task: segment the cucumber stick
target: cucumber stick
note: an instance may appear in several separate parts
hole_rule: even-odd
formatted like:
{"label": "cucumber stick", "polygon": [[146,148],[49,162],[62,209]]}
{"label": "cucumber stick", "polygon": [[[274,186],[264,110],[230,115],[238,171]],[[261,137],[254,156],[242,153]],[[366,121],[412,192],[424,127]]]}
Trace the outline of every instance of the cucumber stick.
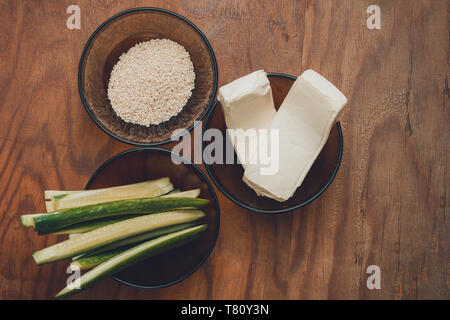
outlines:
{"label": "cucumber stick", "polygon": [[84,270],[92,268],[108,260],[114,256],[128,249],[129,249],[129,245],[128,247],[117,248],[114,250],[109,251],[105,252],[95,255],[86,257],[82,257],[75,260],[70,263],[70,266],[72,270]]}
{"label": "cucumber stick", "polygon": [[[87,232],[100,227],[113,223],[134,217],[129,215],[127,216],[117,217],[113,217],[84,222],[72,225],[49,233],[43,232],[39,232],[39,235],[47,234],[50,235],[54,235],[67,234]],[[26,227],[34,226],[34,218],[40,216],[47,215],[42,213],[40,214],[29,214],[20,216],[21,224]]]}
{"label": "cucumber stick", "polygon": [[[63,234],[84,232],[92,230],[101,226],[108,225],[107,221],[99,221],[99,224],[94,223],[90,224],[90,223],[81,224],[68,228],[61,229],[58,231],[52,232],[49,234]],[[182,191],[178,190],[174,192],[170,192],[161,198],[197,198],[200,194],[200,189],[192,189],[194,190]],[[34,226],[34,218],[45,215],[47,213],[37,213],[35,214],[25,214],[20,216],[20,221],[23,227],[30,227]],[[110,221],[115,222],[115,218]]]}
{"label": "cucumber stick", "polygon": [[39,235],[53,235],[70,234],[74,234],[83,233],[114,223],[135,217],[128,215],[129,216],[124,216],[107,218],[90,221],[80,223],[76,224],[48,233],[42,232],[38,232]]}
{"label": "cucumber stick", "polygon": [[50,200],[46,200],[45,203],[45,205],[47,213],[50,212],[54,211],[54,207],[52,201]]}
{"label": "cucumber stick", "polygon": [[[57,210],[54,205],[54,201],[57,201],[66,196],[70,194],[78,193],[82,193],[86,191],[90,191],[91,190],[68,191],[45,190],[45,197],[46,199],[45,204],[47,213],[53,212]],[[162,195],[164,197],[175,197],[173,196],[182,197],[190,197],[194,198],[198,197],[200,193],[200,189],[195,189],[182,192],[178,189],[174,189]],[[63,206],[64,202],[60,203],[58,209],[64,209],[60,206]],[[166,190],[172,188],[170,185]],[[133,196],[129,198],[137,198]],[[160,192],[166,191],[164,189]],[[178,193],[180,195],[174,195]],[[117,198],[113,200],[118,200]],[[79,197],[79,195],[76,196]],[[101,202],[96,202],[99,203]]]}
{"label": "cucumber stick", "polygon": [[34,229],[41,233],[49,233],[77,223],[89,221],[103,218],[133,214],[144,214],[161,212],[175,209],[188,208],[201,208],[207,204],[210,200],[195,198],[190,198],[168,197],[166,198],[160,197],[158,198],[145,198],[122,200],[108,202],[66,209],[38,216],[34,218]]}
{"label": "cucumber stick", "polygon": [[55,196],[60,196],[69,194],[82,193],[88,193],[92,191],[103,190],[107,192],[111,190],[113,190],[119,187],[122,187],[126,189],[129,188],[133,188],[140,185],[151,184],[160,180],[165,181],[165,182],[170,181],[168,177],[158,179],[154,180],[150,180],[138,183],[133,184],[123,185],[115,187],[104,188],[100,189],[78,190],[45,190],[44,192],[44,196],[46,200],[51,200]]}
{"label": "cucumber stick", "polygon": [[28,227],[34,226],[34,218],[40,216],[44,215],[43,213],[40,213],[36,214],[31,214],[21,215],[20,217],[20,221],[23,227]]}
{"label": "cucumber stick", "polygon": [[173,189],[173,190],[163,195],[163,196],[166,195],[174,193],[178,193],[182,191],[179,189]]}
{"label": "cucumber stick", "polygon": [[52,200],[54,196],[59,196],[69,194],[71,194],[83,192],[86,190],[49,190],[45,190],[44,192],[44,196],[45,200]]}
{"label": "cucumber stick", "polygon": [[[159,229],[121,240],[85,253],[73,258],[74,261],[69,265],[73,268],[78,268],[84,270],[92,268],[99,264],[108,260],[112,257],[130,248],[130,247],[155,238],[182,230],[194,227],[198,225],[198,222],[192,222],[188,223],[180,224]],[[75,237],[79,235],[77,233]]]}
{"label": "cucumber stick", "polygon": [[163,196],[162,196],[163,198],[172,197],[180,197],[193,198],[197,198],[200,194],[200,189],[192,189],[194,190],[189,190],[187,191],[170,193]]}
{"label": "cucumber stick", "polygon": [[122,239],[146,232],[176,224],[185,223],[197,220],[201,218],[205,215],[202,211],[196,210],[181,210],[177,211],[164,212],[156,214],[151,214],[137,217],[104,226],[82,234],[76,238],[69,239],[33,253],[33,257],[37,264],[43,264],[74,256],[94,249]]}
{"label": "cucumber stick", "polygon": [[174,248],[194,239],[207,229],[205,224],[173,233],[150,240],[116,255],[86,273],[78,279],[79,288],[75,285],[70,285],[65,288],[56,295],[57,298],[68,296],[88,287],[97,281],[104,277],[112,275],[131,265],[146,259],[147,258],[170,249]]}
{"label": "cucumber stick", "polygon": [[167,193],[173,190],[173,186],[168,177],[160,179],[133,184],[101,189],[86,190],[79,192],[59,195],[55,195],[52,197],[53,209],[54,211],[71,208],[118,200],[141,198],[148,198],[157,197]]}
{"label": "cucumber stick", "polygon": [[[97,191],[103,189],[97,189],[95,190],[45,190],[44,194],[45,200],[45,205],[47,213],[51,212],[56,211],[55,204],[57,202],[63,198],[69,195],[76,194],[76,193],[81,194],[88,192]],[[64,203],[71,198],[65,200],[58,203],[58,209],[65,209],[70,207],[74,207],[77,205],[65,206]],[[171,193],[175,191],[180,193],[180,190],[171,190],[165,194]],[[168,190],[172,189],[170,185],[167,189]],[[132,196],[128,198],[135,198],[137,196]],[[79,194],[75,199],[80,197]],[[92,202],[95,203],[101,203],[99,202]],[[117,198],[112,200],[118,200]],[[110,188],[105,188],[106,190]],[[129,197],[125,197],[123,199],[127,198]],[[151,197],[150,195],[147,197]],[[160,191],[163,192],[164,190]]]}
{"label": "cucumber stick", "polygon": [[[131,237],[123,239],[87,252],[81,255],[73,260],[77,260],[82,257],[89,257],[93,256],[109,251],[132,244],[134,244],[145,241],[164,235],[175,232],[192,227],[198,225],[198,222],[191,222],[187,223],[179,224],[163,228],[158,229]],[[72,236],[72,238],[79,236],[79,234],[76,236]]]}

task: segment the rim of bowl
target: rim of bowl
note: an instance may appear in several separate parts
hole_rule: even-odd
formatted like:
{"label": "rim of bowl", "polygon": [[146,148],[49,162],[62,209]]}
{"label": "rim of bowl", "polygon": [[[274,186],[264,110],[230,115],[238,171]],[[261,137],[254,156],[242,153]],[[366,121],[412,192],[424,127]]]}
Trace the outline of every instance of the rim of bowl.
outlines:
{"label": "rim of bowl", "polygon": [[[207,38],[195,24],[183,16],[174,12],[165,9],[153,7],[139,7],[137,8],[129,9],[112,16],[102,23],[91,35],[87,41],[82,52],[78,68],[78,90],[84,107],[95,124],[110,136],[122,142],[132,145],[144,147],[149,146],[160,146],[171,142],[176,141],[196,127],[204,118],[212,106],[217,92],[218,82],[218,72],[217,61],[212,47]],[[89,48],[92,41],[100,30],[102,30],[105,26],[123,15],[138,11],[153,11],[166,13],[182,20],[195,30],[206,44],[212,59],[214,71],[214,81],[213,92],[206,108],[199,118],[195,119],[194,123],[181,133],[173,138],[162,141],[151,143],[143,143],[131,141],[120,137],[107,129],[98,121],[90,110],[83,93],[82,84],[82,68],[86,53]]]}
{"label": "rim of bowl", "polygon": [[86,190],[101,171],[114,160],[130,153],[137,152],[153,151],[166,153],[177,156],[183,160],[183,165],[191,165],[200,175],[207,184],[209,190],[213,196],[215,208],[217,215],[216,230],[210,247],[203,258],[201,260],[192,270],[173,281],[165,284],[153,286],[144,286],[130,283],[117,277],[116,275],[111,276],[111,278],[118,282],[135,288],[144,289],[158,289],[171,286],[184,280],[190,276],[201,267],[208,258],[213,250],[216,244],[220,228],[220,209],[217,196],[213,187],[206,175],[199,167],[184,157],[170,150],[152,147],[145,147],[143,148],[135,148],[126,150],[111,157],[104,162],[97,168],[88,181],[85,187]]}
{"label": "rim of bowl", "polygon": [[[339,121],[337,121],[336,124],[338,130],[339,138],[339,153],[337,162],[334,170],[326,184],[316,193],[312,196],[306,200],[298,204],[292,206],[288,208],[273,210],[266,210],[255,208],[240,201],[236,199],[226,191],[221,185],[217,179],[213,175],[209,164],[207,164],[204,160],[204,164],[210,178],[219,190],[228,198],[238,205],[254,212],[268,214],[276,214],[283,213],[295,210],[303,207],[310,203],[320,196],[330,185],[334,179],[337,173],[341,163],[343,152],[343,135],[341,126]],[[202,129],[202,157],[205,144],[203,137],[204,133],[210,118],[216,107],[219,102],[216,100],[209,111],[209,112],[205,119],[205,123]],[[266,73],[270,77],[278,77],[291,79],[296,81],[297,77],[288,74],[280,73]]]}

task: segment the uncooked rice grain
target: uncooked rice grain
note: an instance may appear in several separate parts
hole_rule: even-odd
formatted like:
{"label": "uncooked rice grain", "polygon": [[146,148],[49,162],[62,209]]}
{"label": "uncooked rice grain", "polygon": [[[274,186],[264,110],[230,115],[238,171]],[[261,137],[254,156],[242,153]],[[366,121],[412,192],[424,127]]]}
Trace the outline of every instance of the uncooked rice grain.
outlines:
{"label": "uncooked rice grain", "polygon": [[126,122],[147,126],[159,124],[178,114],[186,104],[191,95],[194,88],[195,75],[193,65],[189,54],[182,45],[167,39],[156,39],[139,43],[120,56],[119,60],[113,68],[108,85],[108,97],[112,107],[118,116]]}

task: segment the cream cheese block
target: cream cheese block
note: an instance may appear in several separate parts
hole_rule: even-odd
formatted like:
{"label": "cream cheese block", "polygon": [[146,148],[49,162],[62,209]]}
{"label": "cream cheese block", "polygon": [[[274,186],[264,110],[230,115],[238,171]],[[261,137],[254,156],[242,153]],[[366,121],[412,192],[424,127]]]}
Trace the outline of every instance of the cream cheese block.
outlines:
{"label": "cream cheese block", "polygon": [[307,174],[326,142],[338,115],[347,102],[346,97],[329,81],[313,70],[307,70],[295,81],[279,109],[271,124],[271,129],[279,130],[279,139],[278,152],[279,168],[275,174],[267,175],[261,174],[263,165],[259,164],[250,164],[246,167],[243,179],[257,194],[275,199],[279,201],[287,201],[302,183]]}
{"label": "cream cheese block", "polygon": [[250,158],[256,156],[257,143],[250,143],[246,137],[250,132],[247,130],[255,130],[257,139],[257,135],[258,129],[269,129],[276,112],[274,105],[271,87],[266,73],[262,70],[258,70],[221,87],[217,98],[221,105],[224,113],[227,130],[230,139],[239,160],[245,169],[249,163],[257,163],[256,159],[252,161]]}

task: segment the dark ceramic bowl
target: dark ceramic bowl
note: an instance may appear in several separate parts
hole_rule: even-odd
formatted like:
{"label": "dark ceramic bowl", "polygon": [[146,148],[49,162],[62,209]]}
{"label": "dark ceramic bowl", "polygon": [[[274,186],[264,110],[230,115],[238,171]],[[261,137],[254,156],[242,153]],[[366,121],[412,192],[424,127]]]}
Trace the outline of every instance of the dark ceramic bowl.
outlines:
{"label": "dark ceramic bowl", "polygon": [[[99,127],[115,138],[127,143],[141,146],[158,145],[170,142],[172,133],[177,129],[182,129],[186,132],[192,129],[197,121],[201,120],[207,112],[213,101],[216,93],[218,73],[215,55],[207,39],[195,25],[185,18],[175,13],[166,10],[154,8],[137,8],[122,12],[112,17],[99,26],[89,39],[83,51],[80,62],[78,82],[81,99],[88,113]],[[107,88],[112,69],[122,54],[138,43],[159,38],[166,38],[183,45],[190,55],[196,76],[194,89],[191,97],[180,113],[167,121],[158,125],[144,126],[127,123],[117,116],[111,106],[107,96]]]}
{"label": "dark ceramic bowl", "polygon": [[[222,162],[225,164],[205,164],[208,173],[212,180],[221,191],[230,199],[239,205],[253,211],[263,213],[282,213],[300,208],[311,202],[322,194],[329,187],[337,172],[341,162],[343,147],[343,137],[340,125],[338,121],[331,131],[328,139],[325,145],[302,184],[296,191],[292,198],[284,202],[279,202],[270,198],[257,196],[253,189],[246,185],[242,179],[244,172],[243,167],[239,164],[226,164],[225,157]],[[268,74],[273,94],[274,101],[276,109],[278,109],[297,77],[283,74]],[[203,132],[207,129],[212,128],[217,128],[226,136],[226,126],[222,108],[218,101],[213,106],[205,121]],[[237,159],[236,153],[234,156]]]}
{"label": "dark ceramic bowl", "polygon": [[[164,149],[154,148],[143,148],[129,150],[112,157],[100,166],[92,176],[87,184],[85,189],[94,189],[134,183],[168,176],[176,188],[183,190],[201,188],[200,198],[210,199],[210,204],[203,209],[207,216],[203,220],[208,226],[207,231],[198,238],[180,247],[161,254],[157,255],[128,268],[113,276],[115,280],[131,286],[149,289],[165,287],[180,282],[197,270],[208,257],[215,245],[219,230],[220,217],[218,201],[213,188],[206,176],[198,167],[182,157]],[[184,159],[184,163],[178,165],[173,163],[171,157],[172,156]]]}

